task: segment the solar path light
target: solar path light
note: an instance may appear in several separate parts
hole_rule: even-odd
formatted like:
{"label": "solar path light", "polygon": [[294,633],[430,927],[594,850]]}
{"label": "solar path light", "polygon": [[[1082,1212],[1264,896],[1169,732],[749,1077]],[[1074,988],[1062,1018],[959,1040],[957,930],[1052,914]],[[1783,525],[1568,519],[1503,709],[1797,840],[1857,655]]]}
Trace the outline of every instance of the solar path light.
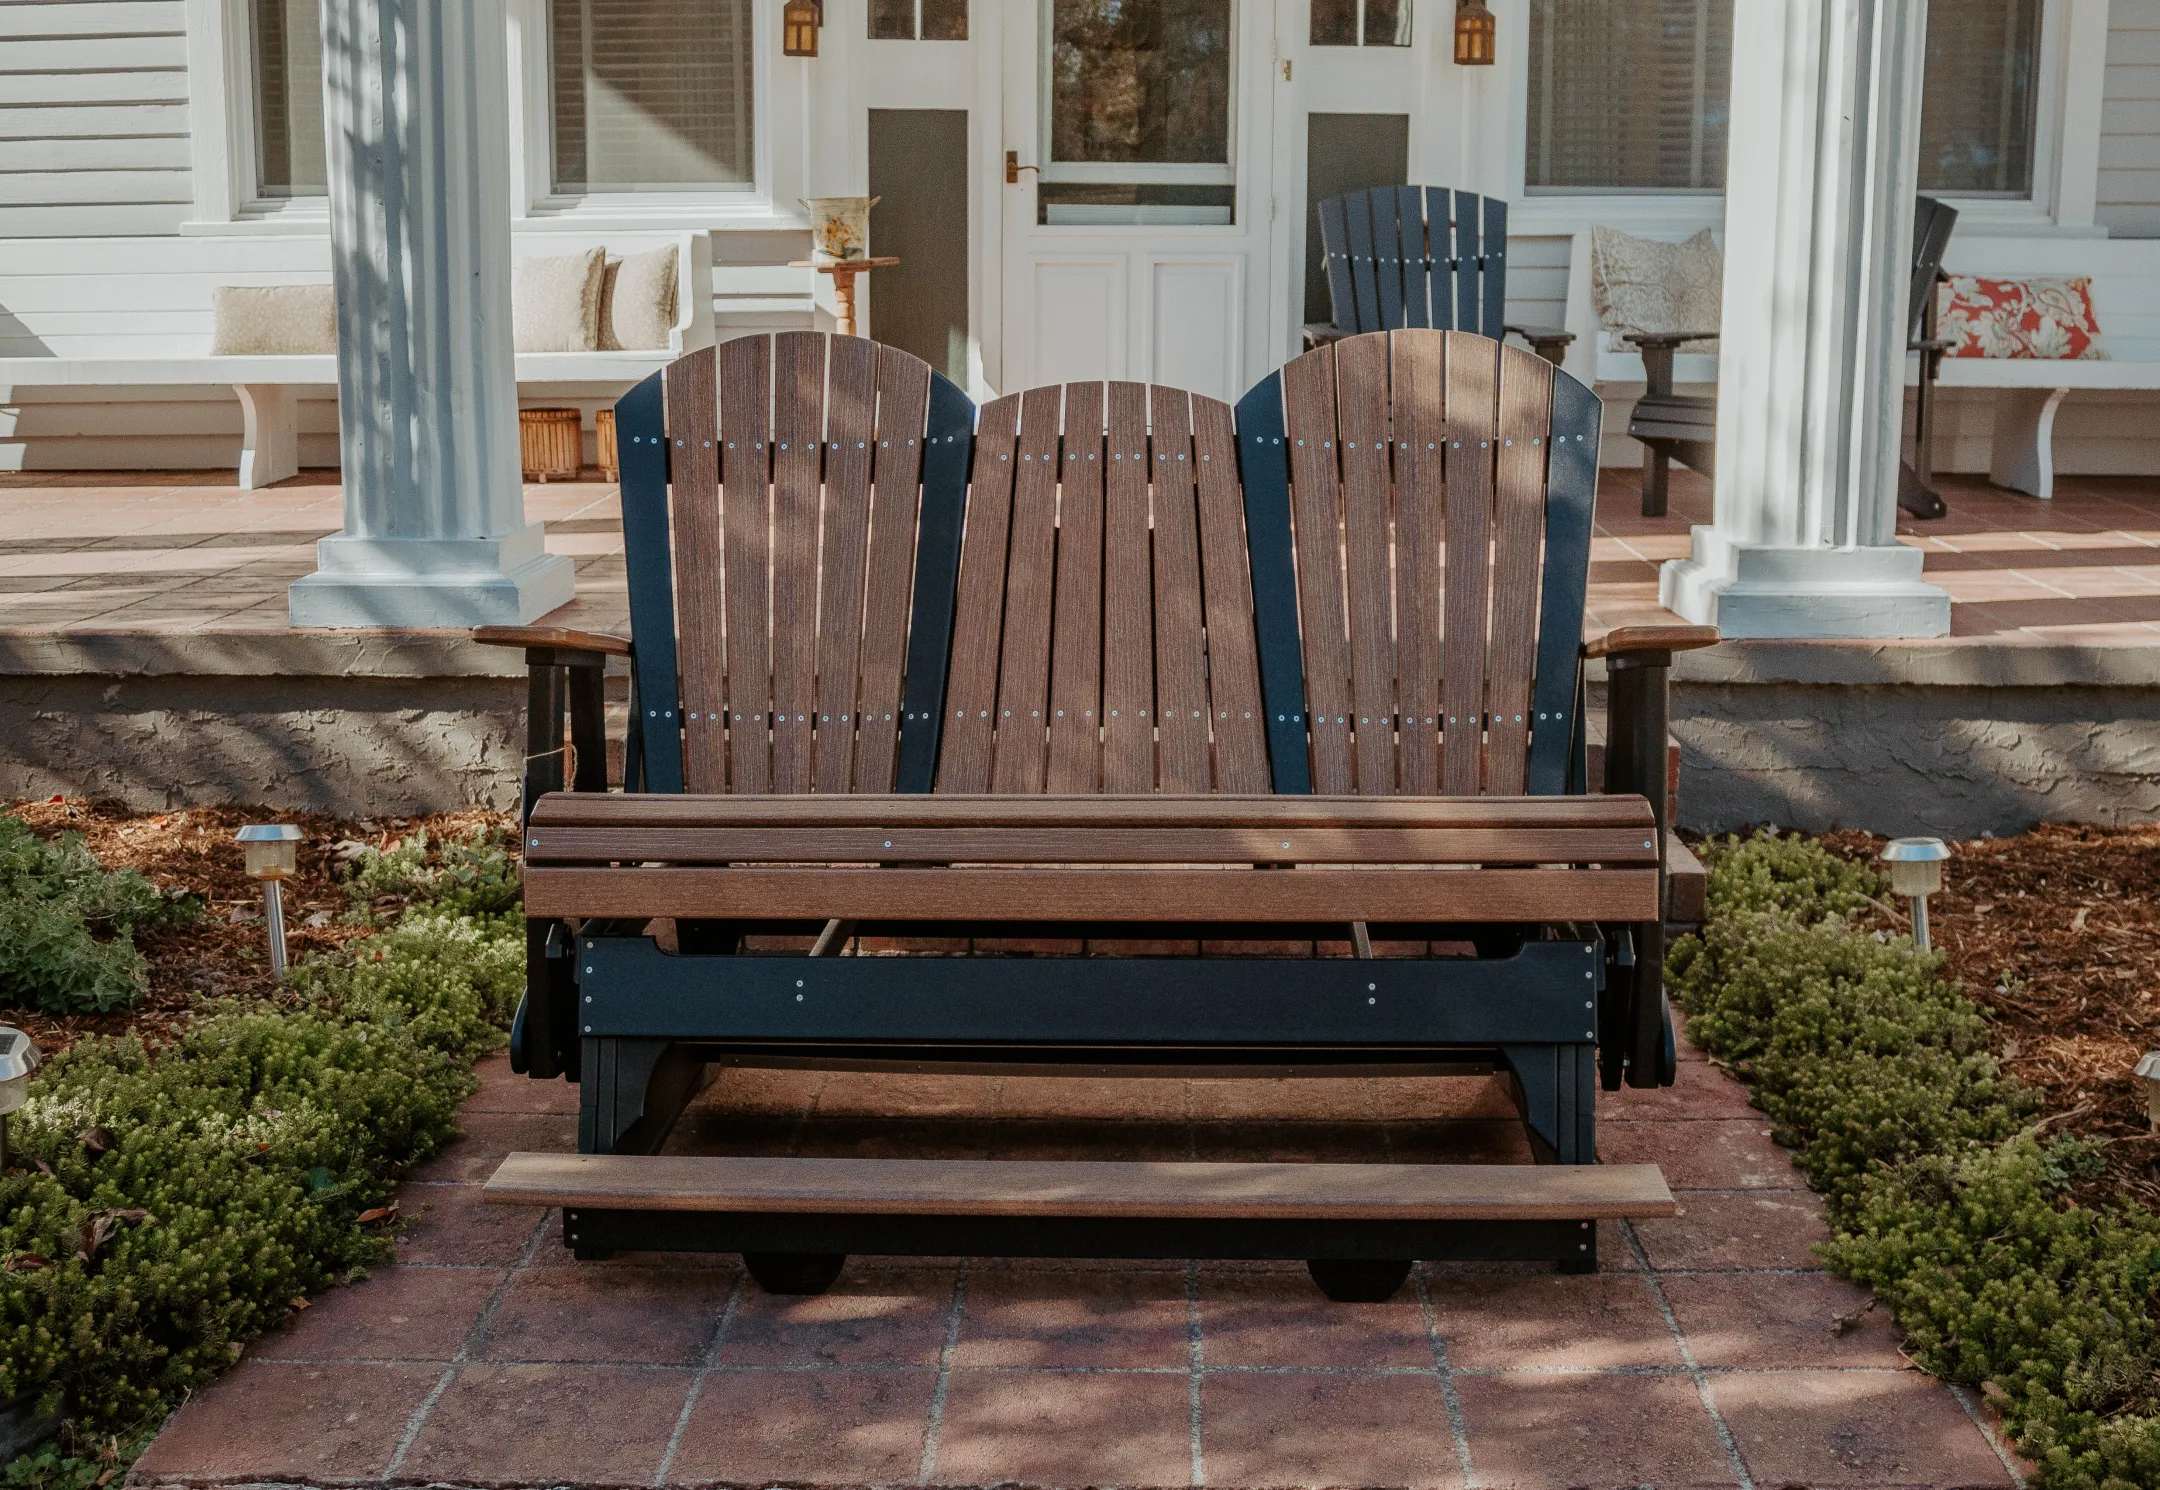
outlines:
{"label": "solar path light", "polygon": [[14,1027],[0,1026],[0,1174],[4,1174],[7,1163],[7,1117],[27,1102],[30,1076],[40,1065],[39,1052],[27,1033]]}
{"label": "solar path light", "polygon": [[1914,941],[1921,951],[1931,950],[1927,914],[1927,898],[1944,887],[1943,865],[1951,852],[1941,840],[1927,837],[1907,837],[1890,840],[1880,857],[1886,865],[1892,891],[1907,898],[1910,906]]}
{"label": "solar path light", "polygon": [[2147,1102],[2149,1127],[2160,1132],[2160,1051],[2148,1051],[2138,1060],[2133,1072],[2144,1090]]}
{"label": "solar path light", "polygon": [[282,981],[287,965],[281,882],[297,871],[297,844],[302,834],[297,826],[285,824],[243,826],[235,836],[244,848],[246,873],[262,882],[272,975]]}

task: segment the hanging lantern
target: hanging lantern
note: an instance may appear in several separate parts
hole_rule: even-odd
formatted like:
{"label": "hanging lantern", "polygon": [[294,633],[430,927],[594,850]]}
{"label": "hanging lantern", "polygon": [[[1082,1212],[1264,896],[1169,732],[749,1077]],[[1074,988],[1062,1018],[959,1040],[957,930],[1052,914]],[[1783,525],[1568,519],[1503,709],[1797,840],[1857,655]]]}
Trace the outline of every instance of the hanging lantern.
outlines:
{"label": "hanging lantern", "polygon": [[820,0],[786,0],[783,13],[783,51],[786,56],[815,58],[818,54],[818,31],[822,20]]}
{"label": "hanging lantern", "polygon": [[1454,61],[1459,66],[1492,66],[1496,59],[1496,22],[1492,11],[1480,0],[1459,0],[1454,29]]}

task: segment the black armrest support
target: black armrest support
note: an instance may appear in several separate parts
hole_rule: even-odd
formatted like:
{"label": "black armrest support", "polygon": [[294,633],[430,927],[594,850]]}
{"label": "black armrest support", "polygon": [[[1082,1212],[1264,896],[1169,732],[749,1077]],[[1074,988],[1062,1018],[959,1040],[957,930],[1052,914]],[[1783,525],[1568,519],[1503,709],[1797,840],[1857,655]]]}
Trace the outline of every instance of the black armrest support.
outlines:
{"label": "black armrest support", "polygon": [[1670,728],[1669,673],[1673,652],[1714,644],[1718,633],[1708,626],[1623,627],[1585,646],[1585,656],[1603,657],[1607,666],[1607,718],[1603,790],[1608,794],[1639,794],[1648,800],[1655,822],[1659,877],[1660,918],[1630,927],[1633,967],[1616,966],[1611,973],[1625,1004],[1607,1028],[1619,1037],[1601,1048],[1601,1074],[1605,1088],[1670,1086],[1677,1076],[1670,1051],[1671,1019],[1662,984],[1665,953],[1664,912],[1669,903],[1665,859],[1669,809],[1668,767]]}

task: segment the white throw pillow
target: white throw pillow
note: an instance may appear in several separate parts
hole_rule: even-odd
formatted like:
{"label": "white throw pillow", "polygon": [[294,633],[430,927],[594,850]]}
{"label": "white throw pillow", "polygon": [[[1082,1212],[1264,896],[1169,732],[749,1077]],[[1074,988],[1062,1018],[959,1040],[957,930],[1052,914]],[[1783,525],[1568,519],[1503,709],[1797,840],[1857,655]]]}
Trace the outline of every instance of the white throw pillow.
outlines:
{"label": "white throw pillow", "polygon": [[334,287],[327,285],[225,286],[213,288],[213,355],[281,355],[334,354],[337,346]]}
{"label": "white throw pillow", "polygon": [[516,265],[513,281],[513,319],[514,347],[517,352],[569,352],[597,350],[599,346],[599,315],[605,260],[604,250],[598,247],[575,254],[524,260]]}
{"label": "white throw pillow", "polygon": [[[1593,228],[1592,257],[1593,296],[1602,323],[1613,332],[1667,333],[1718,329],[1721,316],[1722,258],[1709,228],[1678,244],[1645,239],[1604,227]],[[1715,336],[1684,343],[1682,351],[1715,351]]]}
{"label": "white throw pillow", "polygon": [[640,254],[607,262],[601,291],[600,350],[666,350],[678,311],[677,248],[672,244]]}

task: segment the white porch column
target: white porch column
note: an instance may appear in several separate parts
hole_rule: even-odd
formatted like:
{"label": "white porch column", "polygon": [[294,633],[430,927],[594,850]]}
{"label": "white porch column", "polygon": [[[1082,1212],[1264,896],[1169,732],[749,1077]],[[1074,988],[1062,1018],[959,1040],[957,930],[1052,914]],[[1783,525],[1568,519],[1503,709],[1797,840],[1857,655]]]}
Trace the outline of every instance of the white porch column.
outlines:
{"label": "white porch column", "polygon": [[1949,630],[1949,596],[1921,579],[1922,553],[1894,541],[1926,0],[1749,0],[1735,7],[1714,523],[1693,529],[1692,556],[1665,564],[1660,587],[1664,605],[1733,637],[1891,637],[1943,635]]}
{"label": "white porch column", "polygon": [[456,627],[527,622],[573,598],[572,563],[544,552],[541,524],[524,519],[511,328],[507,68],[503,0],[322,0],[323,42],[332,252],[337,295],[344,530],[318,544],[318,568],[289,591],[293,625]]}

